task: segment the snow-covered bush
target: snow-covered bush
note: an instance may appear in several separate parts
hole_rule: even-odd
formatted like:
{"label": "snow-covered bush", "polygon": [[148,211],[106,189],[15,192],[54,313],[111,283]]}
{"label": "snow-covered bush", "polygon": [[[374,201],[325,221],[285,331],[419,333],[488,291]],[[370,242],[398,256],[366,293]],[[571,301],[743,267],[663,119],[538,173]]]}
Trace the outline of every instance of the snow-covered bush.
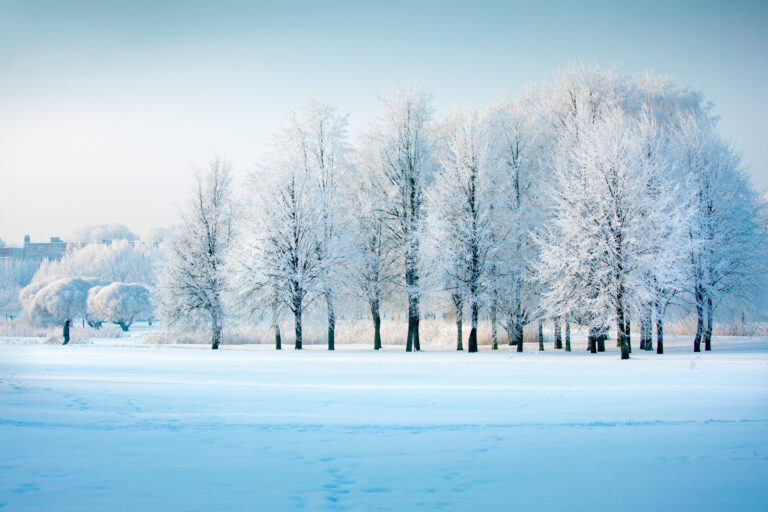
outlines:
{"label": "snow-covered bush", "polygon": [[149,288],[139,283],[127,283],[117,282],[103,287],[95,287],[90,290],[87,300],[87,309],[89,317],[98,322],[111,322],[120,326],[126,332],[135,319],[151,319],[152,311]]}
{"label": "snow-covered bush", "polygon": [[45,281],[35,282],[22,289],[19,295],[25,318],[31,322],[40,325],[48,325],[62,323],[67,319],[86,318],[88,293],[91,288],[103,283],[96,279],[70,277]]}

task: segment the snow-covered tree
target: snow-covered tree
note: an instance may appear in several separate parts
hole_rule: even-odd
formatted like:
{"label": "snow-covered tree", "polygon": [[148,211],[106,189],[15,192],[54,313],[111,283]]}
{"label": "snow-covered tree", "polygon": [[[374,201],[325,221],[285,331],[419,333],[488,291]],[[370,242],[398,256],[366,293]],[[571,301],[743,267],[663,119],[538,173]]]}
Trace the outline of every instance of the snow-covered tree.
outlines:
{"label": "snow-covered tree", "polygon": [[345,154],[349,151],[346,145],[347,116],[337,114],[336,108],[325,102],[311,101],[305,106],[302,119],[293,117],[288,131],[296,140],[303,156],[305,172],[311,181],[310,193],[317,196],[314,200],[319,210],[315,213],[319,216],[318,243],[318,264],[322,270],[318,275],[318,285],[325,302],[328,326],[327,343],[329,351],[334,349],[335,337],[336,314],[334,305],[342,291],[344,263],[348,253],[348,231],[345,221],[345,204],[343,194],[348,173],[348,167]]}
{"label": "snow-covered tree", "polygon": [[420,248],[424,222],[423,215],[424,189],[429,180],[432,167],[432,150],[429,133],[429,124],[432,114],[429,96],[424,91],[409,87],[403,87],[396,90],[390,99],[382,101],[383,113],[371,130],[371,145],[375,147],[379,188],[375,192],[383,195],[380,204],[385,205],[386,232],[397,249],[404,265],[403,283],[408,300],[408,328],[406,351],[420,350],[419,332],[420,302],[423,291],[420,272]]}
{"label": "snow-covered tree", "polygon": [[434,258],[435,264],[439,267],[460,319],[462,298],[466,298],[470,313],[471,328],[468,343],[468,352],[477,352],[477,329],[481,306],[492,305],[494,297],[491,286],[498,277],[495,272],[497,265],[498,249],[497,226],[501,212],[498,197],[498,184],[488,158],[488,137],[487,126],[474,110],[463,112],[455,109],[442,124],[443,138],[438,158],[439,168],[428,192],[428,204],[430,233],[436,240],[437,253]]}
{"label": "snow-covered tree", "polygon": [[690,246],[690,282],[697,319],[697,329],[694,341],[694,351],[698,352],[703,341],[706,350],[711,350],[713,319],[717,306],[729,300],[748,301],[756,296],[765,282],[765,226],[761,224],[762,204],[758,195],[749,185],[749,181],[740,164],[740,157],[718,136],[712,119],[698,115],[682,115],[675,136],[677,162],[683,171],[693,212],[689,226]]}
{"label": "snow-covered tree", "polygon": [[354,242],[350,256],[350,275],[355,291],[365,300],[371,315],[374,331],[374,350],[381,349],[381,308],[383,303],[391,298],[398,273],[396,264],[397,260],[396,248],[387,233],[386,216],[386,205],[382,203],[383,195],[377,193],[379,174],[376,170],[378,156],[374,148],[361,147],[355,156],[355,166],[359,182],[352,196],[353,235]]}
{"label": "snow-covered tree", "polygon": [[643,158],[647,150],[644,123],[653,123],[651,119],[639,120],[629,117],[619,106],[604,112],[599,119],[584,117],[573,120],[573,126],[567,125],[566,137],[578,132],[578,139],[562,146],[556,161],[556,186],[552,195],[554,209],[553,224],[542,250],[541,272],[548,286],[544,301],[550,311],[565,309],[566,314],[587,318],[594,333],[614,320],[622,359],[628,358],[630,348],[626,338],[626,316],[629,305],[654,299],[653,290],[647,270],[657,263],[660,232],[650,230],[651,226],[663,224],[675,197],[661,194],[652,205],[645,198],[660,172],[654,161]]}
{"label": "snow-covered tree", "polygon": [[107,282],[139,282],[147,284],[154,284],[155,275],[153,266],[158,257],[158,251],[153,245],[137,244],[124,240],[118,240],[109,244],[91,244],[80,247],[75,247],[66,254],[59,260],[44,260],[34,277],[34,281],[52,279],[58,277],[94,277]]}
{"label": "snow-covered tree", "polygon": [[95,279],[74,278],[70,277],[46,281],[40,281],[31,283],[20,292],[20,297],[25,317],[32,322],[43,325],[48,325],[62,323],[68,319],[80,318],[87,319],[87,299],[90,288],[104,284]]}
{"label": "snow-covered tree", "polygon": [[143,284],[116,282],[103,287],[95,287],[90,290],[87,299],[87,309],[89,316],[97,322],[107,321],[119,325],[123,331],[127,331],[135,319],[151,319],[152,311],[149,288]]}
{"label": "snow-covered tree", "polygon": [[242,314],[250,315],[260,310],[271,310],[277,338],[278,318],[284,308],[294,314],[295,349],[303,349],[303,315],[308,305],[321,293],[319,279],[323,269],[322,243],[324,238],[321,207],[312,170],[308,163],[311,157],[304,135],[293,123],[275,135],[272,149],[264,164],[250,178],[247,186],[250,196],[245,207],[244,222],[242,228],[243,236],[238,242],[232,258],[234,300]]}
{"label": "snow-covered tree", "polygon": [[544,201],[547,181],[544,174],[543,156],[549,149],[551,127],[546,120],[541,89],[531,87],[517,100],[505,99],[492,106],[489,113],[491,144],[491,158],[498,174],[499,193],[502,197],[500,208],[506,221],[496,235],[501,244],[503,255],[498,258],[502,263],[496,280],[498,284],[503,323],[510,336],[510,343],[516,345],[519,352],[523,351],[523,326],[533,320],[540,294],[537,281],[532,279],[532,267],[538,259],[538,246],[535,242],[537,234],[546,223],[546,205]]}
{"label": "snow-covered tree", "polygon": [[197,174],[194,194],[182,216],[182,223],[168,247],[168,258],[158,286],[161,296],[161,314],[170,323],[210,321],[213,350],[219,347],[224,316],[223,294],[227,283],[224,272],[224,264],[233,236],[232,226],[234,210],[231,194],[231,171],[229,165],[220,160],[213,160],[204,174]]}
{"label": "snow-covered tree", "polygon": [[31,259],[4,258],[0,260],[0,311],[12,318],[16,316],[21,310],[21,303],[19,299],[19,294],[22,288],[29,284],[40,265],[40,261]]}

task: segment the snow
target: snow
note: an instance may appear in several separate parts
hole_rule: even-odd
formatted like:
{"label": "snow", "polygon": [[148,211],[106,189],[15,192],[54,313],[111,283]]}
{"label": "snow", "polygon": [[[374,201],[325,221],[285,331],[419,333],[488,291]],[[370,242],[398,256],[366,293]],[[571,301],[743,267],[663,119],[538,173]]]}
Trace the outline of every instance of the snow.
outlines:
{"label": "snow", "polygon": [[764,510],[768,496],[768,338],[714,338],[714,353],[691,354],[690,337],[665,339],[665,356],[635,350],[630,361],[619,361],[614,346],[606,354],[588,355],[580,338],[573,353],[557,351],[515,353],[505,346],[500,352],[460,353],[436,346],[408,355],[401,346],[387,346],[377,354],[366,345],[341,345],[332,353],[319,346],[276,352],[270,345],[224,346],[217,352],[202,346],[157,346],[137,344],[139,337],[98,340],[91,344],[59,346],[0,340],[0,507],[9,510],[494,510]]}

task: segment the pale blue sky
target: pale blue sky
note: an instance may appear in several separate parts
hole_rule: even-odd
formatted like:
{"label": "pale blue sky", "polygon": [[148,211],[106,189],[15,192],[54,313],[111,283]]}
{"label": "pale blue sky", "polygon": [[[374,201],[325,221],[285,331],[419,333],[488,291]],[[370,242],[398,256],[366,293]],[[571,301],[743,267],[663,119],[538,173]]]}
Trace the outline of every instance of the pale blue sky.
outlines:
{"label": "pale blue sky", "polygon": [[432,91],[438,111],[457,103],[483,108],[506,93],[514,95],[524,84],[543,80],[570,61],[613,66],[628,74],[650,70],[701,90],[716,106],[723,132],[743,154],[759,191],[768,190],[768,150],[762,125],[768,117],[768,2],[735,2],[513,2],[57,2],[0,0],[0,222],[0,237],[16,245],[27,232],[35,239],[67,234],[78,225],[121,221],[137,232],[176,221],[176,208],[188,191],[191,164],[203,165],[215,153],[230,159],[239,174],[254,166],[274,130],[309,97],[325,97],[350,114],[352,136],[377,112],[377,96],[388,94],[398,84],[415,82]]}

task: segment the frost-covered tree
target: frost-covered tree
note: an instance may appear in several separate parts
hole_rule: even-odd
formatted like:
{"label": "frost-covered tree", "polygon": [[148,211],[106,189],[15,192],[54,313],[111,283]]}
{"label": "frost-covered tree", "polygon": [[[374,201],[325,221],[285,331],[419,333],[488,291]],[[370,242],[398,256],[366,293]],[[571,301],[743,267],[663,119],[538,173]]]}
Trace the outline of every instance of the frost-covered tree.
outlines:
{"label": "frost-covered tree", "polygon": [[169,323],[204,321],[210,322],[212,339],[212,349],[219,349],[224,316],[223,294],[227,284],[224,272],[224,264],[233,236],[232,226],[234,210],[231,194],[231,171],[229,165],[218,159],[211,162],[207,171],[196,176],[196,188],[192,197],[182,215],[182,223],[169,244],[167,261],[159,283],[161,299],[160,312]]}
{"label": "frost-covered tree", "polygon": [[556,160],[556,187],[552,195],[554,211],[552,228],[542,250],[541,273],[548,285],[545,301],[551,310],[567,308],[564,313],[588,318],[595,337],[602,326],[615,322],[622,360],[629,358],[629,344],[626,337],[626,318],[628,306],[643,300],[653,300],[653,290],[647,270],[655,264],[660,233],[649,230],[650,226],[662,224],[675,197],[661,194],[652,205],[646,200],[647,192],[660,172],[656,164],[642,157],[647,150],[644,123],[654,123],[649,119],[639,120],[628,116],[620,107],[606,110],[599,119],[577,118],[564,137],[578,133],[578,139],[562,146]]}
{"label": "frost-covered tree", "polygon": [[271,150],[264,164],[251,176],[247,185],[250,198],[245,207],[245,222],[242,227],[242,237],[238,242],[232,258],[234,294],[240,310],[248,314],[261,310],[270,310],[277,338],[277,320],[284,308],[294,315],[295,337],[295,349],[303,349],[303,316],[308,306],[318,295],[319,279],[323,269],[323,227],[320,203],[313,172],[308,162],[312,159],[303,133],[292,123],[275,136]]}
{"label": "frost-covered tree", "polygon": [[541,89],[529,88],[521,97],[514,101],[508,98],[493,105],[489,112],[491,157],[497,173],[499,192],[502,198],[499,206],[506,221],[496,234],[502,252],[497,280],[504,326],[510,337],[510,344],[516,345],[519,352],[523,352],[523,327],[532,320],[538,305],[539,291],[537,281],[532,279],[532,268],[538,258],[537,234],[546,222],[545,190],[547,181],[544,174],[543,156],[549,149],[551,127],[547,124]]}
{"label": "frost-covered tree", "polygon": [[717,306],[729,300],[748,301],[755,297],[765,282],[765,226],[761,224],[761,202],[757,193],[750,187],[748,179],[740,165],[740,157],[717,135],[712,118],[693,115],[682,116],[675,136],[677,161],[684,174],[693,213],[689,224],[690,248],[690,283],[697,319],[697,329],[694,341],[694,351],[698,352],[703,341],[706,350],[711,350],[713,319]]}
{"label": "frost-covered tree", "polygon": [[404,265],[403,283],[408,300],[408,328],[406,351],[420,350],[419,332],[420,302],[423,291],[420,272],[421,255],[420,250],[423,227],[423,213],[424,191],[432,169],[432,150],[429,133],[429,124],[432,114],[429,96],[424,91],[408,86],[396,90],[390,99],[382,100],[383,113],[371,130],[371,145],[376,148],[378,181],[382,187],[374,192],[383,195],[380,203],[386,206],[385,214],[387,234],[397,248]]}
{"label": "frost-covered tree", "polygon": [[61,324],[68,319],[80,318],[87,319],[87,301],[89,290],[104,283],[94,279],[74,278],[70,277],[45,281],[39,281],[31,283],[20,292],[20,299],[25,317],[32,322],[43,325]]}
{"label": "frost-covered tree", "polygon": [[355,154],[355,166],[359,181],[352,195],[353,231],[354,242],[350,257],[350,277],[356,292],[365,300],[371,315],[373,326],[374,351],[382,347],[380,328],[381,324],[381,308],[384,302],[391,298],[397,277],[397,252],[387,231],[386,204],[383,203],[383,195],[378,193],[380,175],[377,171],[377,161],[378,155],[375,148],[363,146]]}
{"label": "frost-covered tree", "polygon": [[477,332],[480,308],[493,303],[492,283],[498,277],[495,272],[498,254],[497,224],[501,213],[498,198],[498,184],[488,158],[488,139],[487,126],[472,109],[466,112],[455,109],[442,124],[442,143],[438,158],[439,167],[428,193],[429,226],[431,235],[436,238],[437,253],[434,258],[435,264],[439,267],[460,319],[460,303],[455,297],[466,297],[470,313],[471,328],[468,343],[468,352],[477,352]]}
{"label": "frost-covered tree", "polygon": [[19,299],[19,294],[22,288],[29,284],[40,265],[40,261],[31,259],[4,258],[0,260],[0,311],[11,318],[15,317],[21,310],[21,303]]}
{"label": "frost-covered tree", "polygon": [[294,116],[288,132],[295,138],[302,155],[306,174],[311,180],[311,194],[315,195],[314,201],[318,208],[316,213],[319,217],[318,236],[318,265],[322,269],[318,276],[318,285],[325,302],[327,318],[327,344],[329,350],[334,350],[335,340],[336,313],[334,305],[342,291],[344,264],[348,254],[348,229],[345,222],[345,203],[343,194],[348,173],[348,167],[345,156],[348,150],[346,144],[347,116],[337,114],[336,108],[325,102],[311,101],[304,108],[303,116],[300,120]]}
{"label": "frost-covered tree", "polygon": [[124,283],[116,282],[103,287],[95,287],[90,290],[87,299],[87,309],[89,316],[97,322],[107,321],[119,325],[123,331],[128,331],[131,325],[135,319],[147,319],[152,317],[152,308],[149,288],[143,284],[135,283]]}
{"label": "frost-covered tree", "polygon": [[91,244],[73,248],[59,260],[45,260],[35,275],[34,280],[44,280],[59,277],[79,277],[83,276],[94,277],[107,282],[138,282],[152,285],[155,279],[154,264],[159,256],[159,250],[152,245],[130,242],[126,240],[120,240],[107,244]]}

